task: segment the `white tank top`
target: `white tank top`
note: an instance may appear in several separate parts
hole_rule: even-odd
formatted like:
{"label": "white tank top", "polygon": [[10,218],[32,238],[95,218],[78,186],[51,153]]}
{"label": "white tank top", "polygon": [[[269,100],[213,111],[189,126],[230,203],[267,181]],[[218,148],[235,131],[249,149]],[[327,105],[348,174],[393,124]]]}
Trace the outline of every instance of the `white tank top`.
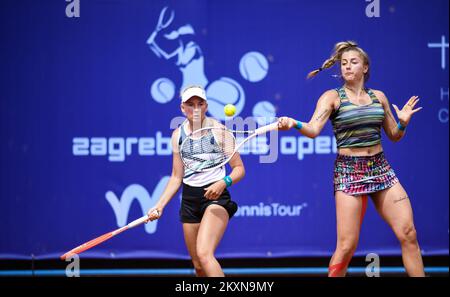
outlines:
{"label": "white tank top", "polygon": [[[184,172],[183,183],[193,187],[201,187],[215,182],[224,178],[226,174],[225,166],[220,167],[206,172],[195,172],[184,166]],[[187,135],[185,128],[190,123],[187,121],[180,126],[180,130],[178,144],[180,147]],[[208,134],[197,140],[193,140],[194,142],[197,141],[201,142],[203,138],[208,137],[214,137],[212,133],[208,133]]]}

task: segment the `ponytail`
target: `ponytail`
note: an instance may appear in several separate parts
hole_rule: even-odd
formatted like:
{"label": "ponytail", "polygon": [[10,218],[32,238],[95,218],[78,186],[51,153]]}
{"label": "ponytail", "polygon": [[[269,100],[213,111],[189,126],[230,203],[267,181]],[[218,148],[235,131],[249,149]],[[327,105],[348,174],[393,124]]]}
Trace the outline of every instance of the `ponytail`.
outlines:
{"label": "ponytail", "polygon": [[[325,61],[320,68],[319,68],[308,73],[307,78],[309,79],[315,76],[320,72],[326,69],[328,69],[332,67],[336,62],[340,61],[343,53],[350,50],[355,50],[359,52],[363,57],[365,63],[369,64],[369,58],[367,54],[360,48],[359,48],[357,43],[353,41],[343,41],[345,42],[340,42],[335,45],[334,47],[334,51],[330,58]],[[368,72],[366,77],[365,78],[366,81],[368,78]]]}

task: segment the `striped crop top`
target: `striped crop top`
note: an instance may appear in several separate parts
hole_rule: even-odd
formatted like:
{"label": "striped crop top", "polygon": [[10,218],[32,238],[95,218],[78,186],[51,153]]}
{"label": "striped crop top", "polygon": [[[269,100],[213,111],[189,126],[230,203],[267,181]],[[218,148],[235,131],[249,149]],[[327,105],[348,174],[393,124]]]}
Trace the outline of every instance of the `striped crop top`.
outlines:
{"label": "striped crop top", "polygon": [[371,89],[365,89],[372,101],[372,103],[365,105],[356,105],[351,103],[343,87],[335,89],[339,93],[340,105],[338,109],[331,114],[330,119],[332,123],[335,136],[338,148],[365,147],[372,146],[381,143],[381,127],[385,117],[384,108]]}

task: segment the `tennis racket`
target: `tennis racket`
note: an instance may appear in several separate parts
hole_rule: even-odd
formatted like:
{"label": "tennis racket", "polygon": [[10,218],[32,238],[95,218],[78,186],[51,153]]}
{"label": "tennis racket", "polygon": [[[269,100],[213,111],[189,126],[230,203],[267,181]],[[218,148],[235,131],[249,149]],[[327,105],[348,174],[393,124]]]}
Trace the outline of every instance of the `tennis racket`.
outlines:
{"label": "tennis racket", "polygon": [[[278,123],[277,122],[261,127],[255,130],[245,131],[241,131],[231,130],[222,125],[203,128],[197,130],[189,134],[182,142],[180,148],[180,155],[183,162],[186,167],[194,172],[206,172],[222,166],[229,162],[237,151],[241,148],[244,143],[257,136],[278,129]],[[235,135],[248,135],[238,145],[236,139]]]}
{"label": "tennis racket", "polygon": [[64,254],[60,258],[61,260],[65,260],[69,258],[75,254],[79,254],[100,244],[121,233],[127,230],[147,222],[149,217],[146,215],[131,222],[125,226],[122,227],[110,232],[104,234],[85,243],[75,248]]}

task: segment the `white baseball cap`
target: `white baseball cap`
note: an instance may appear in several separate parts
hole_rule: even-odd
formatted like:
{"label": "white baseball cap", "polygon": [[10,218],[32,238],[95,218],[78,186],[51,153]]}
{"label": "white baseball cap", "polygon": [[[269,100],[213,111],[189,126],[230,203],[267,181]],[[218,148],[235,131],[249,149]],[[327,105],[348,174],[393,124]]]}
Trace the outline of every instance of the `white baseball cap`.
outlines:
{"label": "white baseball cap", "polygon": [[191,98],[195,96],[196,96],[203,99],[203,100],[207,101],[206,93],[205,92],[203,88],[199,86],[192,86],[185,88],[181,95],[181,98],[183,103],[187,101]]}

